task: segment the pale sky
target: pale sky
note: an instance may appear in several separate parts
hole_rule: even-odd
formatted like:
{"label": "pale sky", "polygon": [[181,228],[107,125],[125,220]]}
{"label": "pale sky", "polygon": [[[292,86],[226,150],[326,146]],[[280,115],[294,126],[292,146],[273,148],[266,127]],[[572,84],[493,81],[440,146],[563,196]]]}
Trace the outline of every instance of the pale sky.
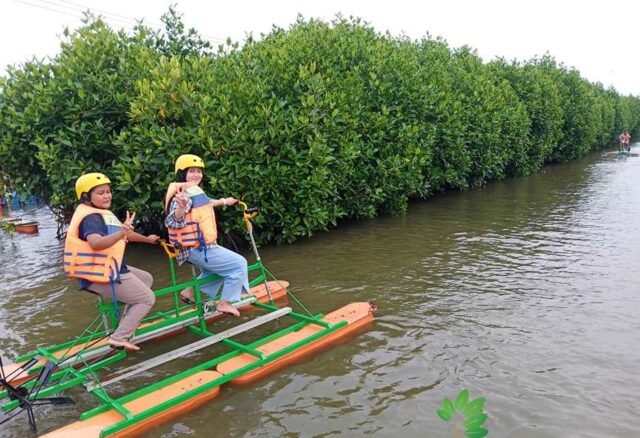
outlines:
{"label": "pale sky", "polygon": [[370,0],[151,0],[0,0],[0,74],[4,73],[6,65],[25,62],[34,56],[41,58],[58,54],[60,37],[65,26],[74,29],[80,26],[81,11],[89,9],[100,15],[115,29],[130,29],[136,20],[143,18],[147,25],[158,25],[161,15],[168,10],[169,4],[176,3],[187,27],[194,27],[203,36],[217,44],[228,37],[241,42],[249,32],[257,37],[262,33],[268,33],[273,25],[288,28],[299,12],[306,18],[319,18],[329,22],[336,14],[359,16],[381,32],[388,31],[395,35],[403,33],[415,39],[428,34],[444,38],[453,47],[467,45],[475,49],[486,62],[496,57],[524,60],[549,52],[557,61],[578,69],[584,78],[616,88],[620,93],[640,96],[640,57],[638,53],[638,31],[634,24],[640,16],[640,0],[591,0],[444,0],[440,1]]}

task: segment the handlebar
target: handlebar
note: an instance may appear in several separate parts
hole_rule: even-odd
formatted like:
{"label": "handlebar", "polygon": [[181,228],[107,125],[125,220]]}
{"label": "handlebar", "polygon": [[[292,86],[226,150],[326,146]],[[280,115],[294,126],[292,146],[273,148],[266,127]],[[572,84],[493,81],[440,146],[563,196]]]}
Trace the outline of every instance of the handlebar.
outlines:
{"label": "handlebar", "polygon": [[251,232],[252,228],[251,220],[259,214],[259,207],[253,207],[249,208],[246,203],[238,200],[238,204],[242,207],[243,211],[243,220],[248,231]]}
{"label": "handlebar", "polygon": [[175,246],[169,243],[163,239],[159,239],[159,242],[162,247],[169,258],[172,259],[176,258],[179,253],[179,252],[175,247]]}

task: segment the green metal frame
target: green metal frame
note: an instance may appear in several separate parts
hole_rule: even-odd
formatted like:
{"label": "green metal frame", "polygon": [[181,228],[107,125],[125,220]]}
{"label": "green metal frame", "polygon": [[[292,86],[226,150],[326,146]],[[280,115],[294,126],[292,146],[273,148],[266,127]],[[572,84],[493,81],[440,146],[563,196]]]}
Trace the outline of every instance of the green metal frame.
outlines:
{"label": "green metal frame", "polygon": [[[99,436],[107,436],[160,413],[241,375],[260,367],[334,332],[345,326],[346,322],[330,324],[322,320],[323,314],[309,316],[292,312],[287,315],[296,321],[290,326],[249,344],[245,345],[231,339],[223,339],[219,343],[229,348],[229,352],[117,399],[112,399],[100,385],[90,391],[102,404],[82,414],[80,421],[113,409],[123,417],[121,421],[103,430]],[[178,284],[176,280],[174,260],[169,256],[171,286],[153,291],[157,297],[173,294],[173,308],[155,313],[141,321],[147,325],[136,330],[136,335],[140,335],[192,319],[197,316],[197,321],[186,328],[204,337],[215,335],[207,329],[207,316],[204,311],[204,302],[200,287],[221,277],[214,275],[199,280],[193,274],[190,281]],[[250,364],[137,414],[132,413],[124,407],[127,402],[151,393],[198,372],[213,368],[220,363],[244,353],[250,354],[257,359]],[[39,390],[31,399],[40,399],[76,386],[88,384],[97,378],[96,373],[105,367],[124,360],[128,354],[123,350],[90,363],[81,356],[105,346],[95,346],[83,349],[76,359],[53,373],[47,386]],[[38,357],[58,363],[62,360],[54,355],[82,344],[87,345],[109,334],[106,330],[100,330],[55,346],[41,348],[19,357],[16,362],[22,362]],[[280,337],[299,330],[309,324],[314,324],[322,328],[318,332],[283,349],[268,355],[259,352],[258,347]],[[250,282],[251,288],[268,280],[268,272],[260,260],[248,267],[254,277]],[[113,303],[105,303],[100,299],[97,304],[99,315],[114,327],[118,324]],[[186,287],[194,288],[195,308],[180,305],[178,293]],[[254,302],[252,306],[267,312],[279,309],[272,301],[267,304]],[[1,404],[0,409],[6,412],[16,408],[19,403],[16,399]],[[27,373],[36,378],[42,366],[34,366]],[[35,379],[22,385],[30,390],[38,383]],[[0,391],[0,400],[7,397],[7,391]]]}
{"label": "green metal frame", "polygon": [[[173,293],[173,308],[166,311],[160,311],[143,319],[141,325],[148,324],[137,329],[134,336],[137,336],[187,320],[197,315],[199,319],[198,325],[202,331],[195,333],[204,333],[206,326],[206,318],[203,307],[205,301],[201,295],[200,286],[221,278],[215,274],[201,279],[192,276],[191,280],[181,283],[176,283],[174,262],[171,258],[169,262],[171,273],[172,286],[159,289],[154,291],[156,298]],[[21,363],[39,356],[58,362],[65,358],[54,357],[56,353],[64,352],[78,345],[87,345],[99,339],[108,335],[107,329],[99,331],[93,331],[90,335],[81,336],[63,343],[47,347],[42,347],[18,357],[14,362]],[[97,306],[98,314],[107,319],[113,327],[117,326],[117,319],[113,304],[103,300],[98,296]],[[259,261],[249,266],[249,272],[260,272],[257,276],[250,281],[250,288],[267,281],[267,276],[263,264]],[[188,287],[193,287],[196,300],[196,308],[186,305],[181,305],[178,298],[179,292]],[[41,366],[34,366],[28,372],[29,376],[39,373]],[[101,346],[95,346],[81,350],[85,353],[101,348]],[[6,396],[5,391],[0,391],[0,399]]]}

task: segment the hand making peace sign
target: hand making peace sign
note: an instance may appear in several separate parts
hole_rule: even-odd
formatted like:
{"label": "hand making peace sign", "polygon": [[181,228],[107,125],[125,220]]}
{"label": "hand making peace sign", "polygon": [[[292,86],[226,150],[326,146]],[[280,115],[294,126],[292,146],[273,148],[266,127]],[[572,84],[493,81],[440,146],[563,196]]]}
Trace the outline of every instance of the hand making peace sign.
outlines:
{"label": "hand making peace sign", "polygon": [[133,223],[134,222],[136,213],[135,212],[131,214],[128,210],[126,213],[126,218],[122,225],[122,229],[124,233],[125,237],[130,233],[133,232],[135,227]]}
{"label": "hand making peace sign", "polygon": [[176,196],[175,194],[175,199],[179,206],[183,209],[185,209],[187,204],[187,196],[182,187],[180,186],[178,189]]}

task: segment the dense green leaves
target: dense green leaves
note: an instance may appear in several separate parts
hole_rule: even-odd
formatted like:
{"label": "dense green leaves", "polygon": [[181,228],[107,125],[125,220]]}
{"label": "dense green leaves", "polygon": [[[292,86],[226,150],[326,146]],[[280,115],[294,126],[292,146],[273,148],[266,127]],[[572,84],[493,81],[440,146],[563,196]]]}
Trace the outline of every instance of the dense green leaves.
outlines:
{"label": "dense green leaves", "polygon": [[[88,17],[85,26],[65,37],[59,55],[48,63],[33,61],[11,70],[0,84],[0,173],[10,176],[15,188],[48,198],[53,206],[69,209],[74,206],[73,181],[85,171],[104,171],[114,180],[117,209],[133,209],[149,223],[161,223],[163,192],[173,177],[173,162],[181,153],[195,153],[206,159],[206,188],[212,197],[232,195],[261,206],[264,214],[258,218],[262,241],[291,241],[335,225],[340,219],[373,217],[381,212],[404,212],[410,198],[423,198],[440,191],[483,186],[487,181],[532,173],[547,162],[568,160],[613,142],[623,128],[637,134],[640,126],[640,100],[590,83],[547,56],[521,65],[500,60],[485,65],[470,48],[451,49],[441,40],[427,38],[417,41],[380,34],[359,20],[337,18],[333,23],[300,19],[288,30],[276,28],[259,41],[249,38],[241,48],[230,42],[213,55],[210,45],[193,30],[185,31],[179,16],[172,10],[162,18],[167,30],[159,34],[139,25],[132,35],[112,31],[101,21]],[[225,232],[241,230],[238,215],[227,214],[223,219]]]}

